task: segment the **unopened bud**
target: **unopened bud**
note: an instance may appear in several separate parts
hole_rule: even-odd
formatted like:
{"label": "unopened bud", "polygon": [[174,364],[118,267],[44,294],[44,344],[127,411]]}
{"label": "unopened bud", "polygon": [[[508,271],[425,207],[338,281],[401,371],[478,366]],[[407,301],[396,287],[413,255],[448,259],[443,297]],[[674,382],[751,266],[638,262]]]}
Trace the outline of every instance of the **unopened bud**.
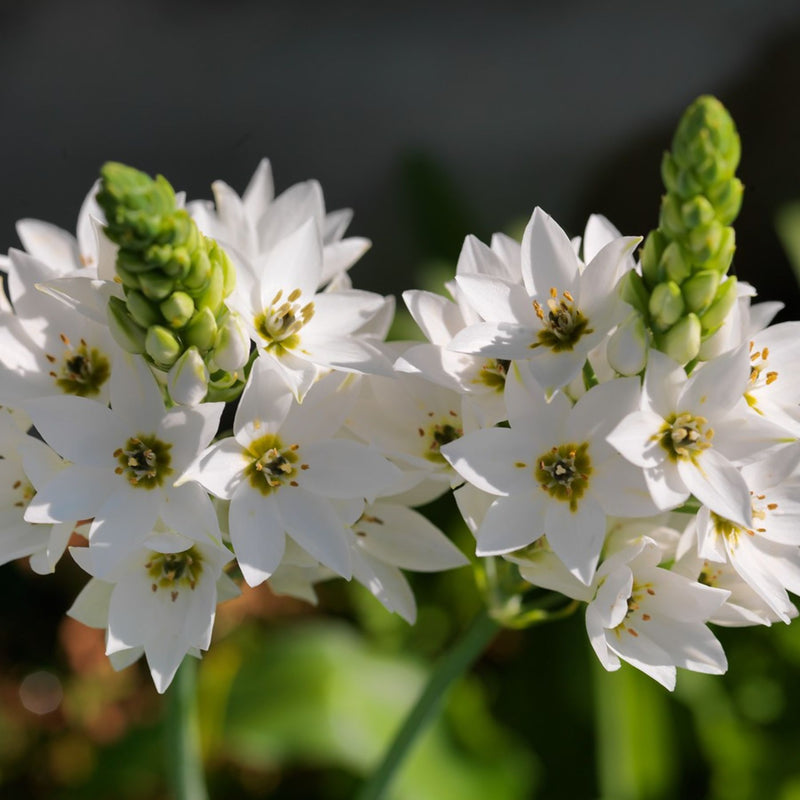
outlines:
{"label": "unopened bud", "polygon": [[684,313],[685,307],[680,288],[675,282],[671,281],[659,284],[654,288],[649,301],[649,311],[656,329],[661,331],[665,331],[678,321]]}
{"label": "unopened bud", "polygon": [[688,278],[692,270],[691,264],[685,252],[677,241],[672,241],[663,251],[660,262],[661,270],[667,279],[675,282],[679,284]]}
{"label": "unopened bud", "polygon": [[127,293],[125,301],[130,314],[136,322],[145,329],[162,321],[157,307],[140,292],[135,290],[132,290]]}
{"label": "unopened bud", "polygon": [[217,324],[213,313],[207,308],[202,308],[196,312],[182,333],[183,338],[187,345],[197,347],[201,353],[205,353],[213,346],[217,332]]}
{"label": "unopened bud", "polygon": [[697,357],[700,348],[702,331],[700,321],[694,313],[689,313],[665,333],[659,336],[660,349],[677,362],[683,365]]}
{"label": "unopened bud", "polygon": [[178,291],[174,291],[168,298],[161,303],[159,307],[162,314],[172,328],[179,329],[183,327],[188,323],[195,311],[195,305],[191,297],[184,292]]}
{"label": "unopened bud", "polygon": [[213,360],[218,367],[232,374],[243,367],[249,357],[250,347],[250,340],[247,332],[238,314],[231,312],[220,327],[216,338],[212,355]]}
{"label": "unopened bud", "polygon": [[684,299],[689,310],[698,313],[703,312],[714,300],[720,281],[720,275],[718,271],[706,269],[698,271],[681,286]]}
{"label": "unopened bud", "polygon": [[703,331],[707,334],[713,331],[720,326],[736,302],[737,294],[737,284],[735,276],[730,276],[717,290],[715,299],[706,312],[701,315],[700,320],[702,325]]}
{"label": "unopened bud", "polygon": [[648,348],[648,337],[643,318],[638,312],[632,312],[611,336],[608,342],[606,351],[608,362],[615,371],[621,375],[628,376],[639,374],[646,367]]}
{"label": "unopened bud", "polygon": [[170,397],[176,404],[193,406],[201,403],[207,393],[209,376],[208,370],[203,359],[195,347],[190,347],[177,360],[168,373],[167,384]]}
{"label": "unopened bud", "polygon": [[158,367],[167,368],[172,366],[178,358],[181,352],[181,345],[173,333],[161,325],[153,325],[147,331],[145,342],[145,350]]}
{"label": "unopened bud", "polygon": [[159,271],[151,271],[139,274],[139,280],[142,292],[147,298],[158,302],[165,299],[170,295],[174,288],[174,280]]}

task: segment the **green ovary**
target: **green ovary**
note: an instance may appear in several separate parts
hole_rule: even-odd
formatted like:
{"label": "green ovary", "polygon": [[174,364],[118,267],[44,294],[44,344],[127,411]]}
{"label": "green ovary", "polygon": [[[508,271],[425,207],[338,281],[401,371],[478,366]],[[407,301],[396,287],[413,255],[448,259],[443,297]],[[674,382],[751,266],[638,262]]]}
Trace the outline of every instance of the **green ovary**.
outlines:
{"label": "green ovary", "polygon": [[592,470],[591,461],[588,451],[589,443],[567,443],[553,448],[547,453],[538,458],[535,477],[541,488],[549,493],[551,497],[568,503],[571,511],[576,512],[578,502],[588,487]]}
{"label": "green ovary", "polygon": [[671,414],[656,436],[672,461],[689,460],[695,463],[698,456],[705,450],[712,446],[713,430],[707,426],[707,420],[700,416],[695,416],[690,413]]}
{"label": "green ovary", "polygon": [[115,451],[114,455],[117,459],[119,466],[114,470],[117,474],[125,476],[131,485],[137,488],[151,489],[163,485],[164,479],[172,473],[170,452],[172,445],[156,438],[154,434],[146,435],[141,434],[128,439],[124,447]]}
{"label": "green ovary", "polygon": [[[68,348],[64,354],[60,371],[49,373],[54,377],[56,385],[65,393],[82,397],[93,397],[100,393],[100,389],[110,376],[110,363],[103,353],[95,348],[90,348],[82,339],[80,346],[76,348]],[[48,356],[49,361],[54,357]]]}
{"label": "green ovary", "polygon": [[[248,478],[252,487],[267,495],[276,490],[287,482],[291,485],[297,485],[294,479],[297,473],[296,464],[298,460],[297,445],[284,446],[279,438],[273,434],[267,434],[251,442],[244,454],[249,463],[244,472]],[[305,464],[300,468],[307,468]]]}
{"label": "green ovary", "polygon": [[180,590],[185,588],[194,589],[203,569],[203,560],[201,555],[195,547],[181,552],[165,554],[151,551],[148,561],[144,565],[151,580],[151,588],[153,592],[160,590],[169,591],[173,602],[177,599]]}

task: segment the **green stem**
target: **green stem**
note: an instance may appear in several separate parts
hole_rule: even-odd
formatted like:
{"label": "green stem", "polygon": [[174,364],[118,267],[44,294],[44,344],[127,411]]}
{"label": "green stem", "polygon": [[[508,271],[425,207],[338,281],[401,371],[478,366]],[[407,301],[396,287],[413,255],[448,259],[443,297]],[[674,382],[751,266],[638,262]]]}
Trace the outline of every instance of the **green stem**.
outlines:
{"label": "green stem", "polygon": [[484,610],[477,617],[468,631],[452,650],[445,654],[434,670],[425,689],[397,734],[379,767],[367,781],[357,796],[357,800],[379,800],[384,797],[395,774],[417,737],[427,726],[437,711],[446,691],[457,678],[464,674],[481,653],[499,629],[498,624]]}
{"label": "green stem", "polygon": [[208,796],[204,779],[196,697],[196,684],[197,660],[187,655],[183,661],[174,678],[168,694],[165,721],[166,751],[168,760],[167,771],[174,800],[207,800]]}

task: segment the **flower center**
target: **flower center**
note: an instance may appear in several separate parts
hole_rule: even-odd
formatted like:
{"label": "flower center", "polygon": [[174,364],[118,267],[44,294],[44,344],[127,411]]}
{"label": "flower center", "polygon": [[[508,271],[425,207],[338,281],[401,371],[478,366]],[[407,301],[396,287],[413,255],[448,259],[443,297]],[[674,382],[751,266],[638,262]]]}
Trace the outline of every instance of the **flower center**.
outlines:
{"label": "flower center", "polygon": [[151,580],[151,589],[154,593],[159,590],[169,591],[172,602],[177,599],[181,590],[188,588],[194,591],[198,579],[202,572],[202,556],[194,546],[181,552],[167,554],[155,552],[151,552],[147,561],[144,565]]}
{"label": "flower center", "polygon": [[[98,394],[102,386],[108,379],[110,375],[110,363],[107,357],[94,347],[90,348],[82,338],[78,347],[73,347],[68,337],[62,333],[60,337],[65,347],[60,366],[57,370],[53,369],[49,373],[59,388],[66,394],[76,395],[82,397],[92,397]],[[54,365],[58,362],[58,358],[48,353],[46,357],[49,362]]]}
{"label": "flower center", "polygon": [[119,465],[115,470],[116,474],[125,476],[131,485],[138,488],[152,489],[163,484],[164,478],[172,473],[170,452],[172,445],[156,438],[154,434],[146,435],[139,434],[138,436],[129,438],[123,448],[118,448],[114,453]]}
{"label": "flower center", "polygon": [[538,458],[535,477],[541,488],[555,498],[569,503],[570,511],[576,511],[578,501],[587,489],[592,470],[590,457],[588,453],[589,444],[585,442],[580,444],[569,443],[554,447],[548,452]]}
{"label": "flower center", "polygon": [[706,418],[688,413],[670,415],[656,436],[672,460],[691,460],[694,464],[697,457],[705,450],[711,447],[714,431],[709,427]]}
{"label": "flower center", "polygon": [[734,548],[738,545],[739,537],[743,534],[754,536],[758,533],[767,533],[766,523],[768,512],[772,512],[779,508],[776,502],[766,502],[767,498],[765,494],[756,494],[751,490],[751,506],[754,525],[760,525],[751,529],[744,528],[725,518],[718,515],[714,512],[710,512],[710,520],[715,534],[722,537]]}
{"label": "flower center", "polygon": [[[424,438],[427,444],[424,453],[426,459],[437,464],[447,464],[446,460],[440,451],[441,447],[461,437],[463,433],[460,418],[457,412],[449,410],[450,419],[445,419],[428,427],[427,431],[422,428],[418,429],[419,436]],[[428,416],[434,416],[434,412],[428,412]]]}
{"label": "flower center", "polygon": [[478,377],[474,379],[473,383],[481,383],[501,393],[504,390],[507,374],[511,361],[503,359],[487,359],[481,367]]}
{"label": "flower center", "polygon": [[302,306],[298,301],[302,295],[300,289],[294,289],[282,303],[283,290],[279,290],[266,310],[255,317],[254,324],[257,331],[267,343],[266,350],[293,349],[299,344],[299,332],[305,324],[310,321],[314,313],[314,303],[310,302]]}
{"label": "flower center", "polygon": [[543,346],[548,348],[555,352],[571,351],[583,335],[588,335],[594,331],[588,327],[588,320],[576,305],[573,297],[569,291],[563,291],[559,301],[557,289],[553,287],[550,291],[550,296],[546,303],[547,311],[537,300],[533,301],[533,306],[537,316],[543,324],[542,329],[538,332],[537,341],[531,344],[531,348]]}
{"label": "flower center", "polygon": [[23,476],[15,480],[12,484],[12,488],[13,494],[20,498],[13,502],[13,506],[19,508],[26,508],[37,492],[25,476],[20,473],[19,474]]}
{"label": "flower center", "polygon": [[[258,489],[262,494],[267,495],[287,483],[292,486],[299,485],[295,479],[297,472],[296,465],[299,459],[297,451],[299,446],[295,444],[285,447],[277,436],[273,434],[267,434],[251,442],[244,454],[249,463],[245,470],[252,487]],[[308,464],[300,464],[300,470],[308,469]]]}

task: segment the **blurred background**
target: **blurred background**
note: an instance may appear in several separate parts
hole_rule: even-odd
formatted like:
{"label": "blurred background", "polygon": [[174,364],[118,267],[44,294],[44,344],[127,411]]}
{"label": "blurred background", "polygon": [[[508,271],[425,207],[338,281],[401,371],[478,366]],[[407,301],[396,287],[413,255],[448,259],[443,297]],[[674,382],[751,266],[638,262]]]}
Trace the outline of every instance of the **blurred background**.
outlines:
{"label": "blurred background", "polygon": [[[271,158],[278,191],[312,176],[322,183],[328,208],[353,207],[351,233],[372,238],[374,247],[351,271],[357,287],[394,294],[412,286],[437,289],[453,269],[464,235],[516,230],[539,204],[576,236],[592,211],[606,214],[624,234],[644,234],[657,223],[660,159],[682,110],[700,93],[714,93],[728,106],[742,134],[745,202],[737,224],[736,272],[757,285],[761,299],[786,302],[781,319],[800,317],[800,299],[789,256],[800,235],[791,204],[800,199],[800,12],[796,0],[606,4],[569,0],[558,5],[520,2],[371,4],[117,0],[0,2],[0,250],[18,245],[14,220],[34,216],[73,231],[81,201],[105,159],[119,160],[166,177],[191,198],[210,197],[210,182],[221,177],[241,192],[262,155]],[[608,676],[595,664],[579,616],[552,626],[500,635],[450,700],[395,784],[396,800],[706,798],[799,800],[800,789],[800,626],[719,631],[731,665],[724,679],[680,673],[674,696],[629,668]],[[211,797],[347,799],[374,763],[440,653],[463,631],[481,603],[468,570],[416,579],[420,622],[413,628],[387,614],[364,590],[340,582],[321,586],[319,607],[275,597],[264,586],[219,609],[215,642],[200,669],[201,721]],[[160,724],[163,706],[143,668],[113,674],[103,654],[102,634],[63,617],[84,579],[66,560],[55,577],[37,577],[22,562],[2,567],[0,582],[0,797],[7,798],[158,800],[166,797]],[[428,510],[466,551],[472,546],[448,499]]]}

